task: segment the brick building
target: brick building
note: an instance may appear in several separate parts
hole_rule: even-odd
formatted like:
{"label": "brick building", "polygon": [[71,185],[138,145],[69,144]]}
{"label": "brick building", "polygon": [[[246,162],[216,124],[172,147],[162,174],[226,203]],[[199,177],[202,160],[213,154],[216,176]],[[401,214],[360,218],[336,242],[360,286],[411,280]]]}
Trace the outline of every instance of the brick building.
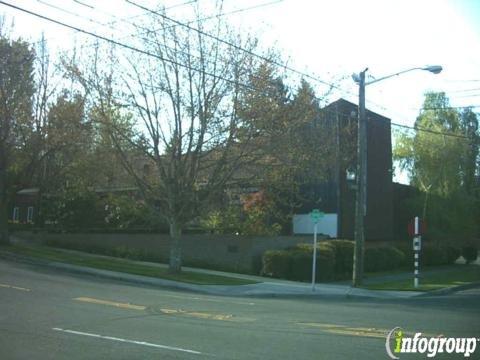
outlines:
{"label": "brick building", "polygon": [[[316,203],[305,203],[299,213],[306,214],[316,207],[327,213],[336,214],[337,237],[353,239],[355,223],[355,181],[347,181],[347,174],[353,175],[356,171],[357,132],[358,120],[357,112],[359,106],[343,99],[340,99],[328,105],[322,109],[322,116],[316,121],[335,137],[336,155],[335,165],[331,169],[328,180],[320,184],[310,186],[311,199],[322,199]],[[389,119],[367,109],[366,113],[367,121],[367,215],[365,219],[365,236],[367,240],[391,240],[393,236],[393,205],[391,123]]]}

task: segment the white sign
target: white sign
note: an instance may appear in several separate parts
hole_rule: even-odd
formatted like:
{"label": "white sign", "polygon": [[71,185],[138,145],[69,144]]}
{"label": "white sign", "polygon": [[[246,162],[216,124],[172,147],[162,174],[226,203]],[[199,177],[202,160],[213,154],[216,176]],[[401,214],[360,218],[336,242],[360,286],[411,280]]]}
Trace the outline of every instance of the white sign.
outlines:
{"label": "white sign", "polygon": [[[337,214],[333,213],[325,213],[323,217],[320,218],[317,224],[317,230],[319,234],[324,234],[329,236],[333,238],[337,238]],[[293,216],[293,234],[299,234],[312,235],[314,223],[311,218],[311,214],[299,214]]]}

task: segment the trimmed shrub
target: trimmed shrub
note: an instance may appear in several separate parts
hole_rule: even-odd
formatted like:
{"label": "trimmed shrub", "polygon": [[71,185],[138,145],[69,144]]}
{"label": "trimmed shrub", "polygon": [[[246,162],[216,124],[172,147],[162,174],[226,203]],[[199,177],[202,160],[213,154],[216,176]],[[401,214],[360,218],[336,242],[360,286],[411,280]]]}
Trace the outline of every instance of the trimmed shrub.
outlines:
{"label": "trimmed shrub", "polygon": [[290,273],[288,277],[290,280],[303,281],[307,281],[311,280],[312,270],[312,251],[307,251],[302,249],[298,249],[289,251],[290,260],[291,262]]}
{"label": "trimmed shrub", "polygon": [[327,281],[331,281],[335,279],[335,254],[333,250],[323,244],[320,244],[317,251],[316,272],[316,282]]}
{"label": "trimmed shrub", "polygon": [[405,255],[402,251],[395,247],[383,247],[385,248],[381,248],[382,255],[386,260],[385,268],[388,269],[395,269],[401,267],[405,260]]}
{"label": "trimmed shrub", "polygon": [[258,275],[262,273],[263,259],[262,261],[263,257],[260,255],[256,255],[252,258],[251,269],[251,273],[255,275]]}
{"label": "trimmed shrub", "polygon": [[454,264],[457,259],[462,255],[462,250],[459,248],[451,245],[447,245],[445,248],[447,260],[448,265],[449,264]]}
{"label": "trimmed shrub", "polygon": [[270,250],[265,252],[263,256],[263,260],[262,275],[273,277],[282,278],[286,279],[290,272],[290,255],[289,251],[285,250]]}
{"label": "trimmed shrub", "polygon": [[379,247],[377,248],[368,248],[365,250],[364,265],[365,271],[370,272],[376,272],[381,271],[392,270],[401,267],[405,262],[405,255],[402,251],[397,248],[393,247]]}
{"label": "trimmed shrub", "polygon": [[395,247],[401,251],[404,255],[403,261],[401,265],[403,267],[408,267],[409,269],[413,267],[414,258],[413,247],[412,242],[403,242],[401,243],[397,243],[396,242]]}
{"label": "trimmed shrub", "polygon": [[[420,266],[433,266],[453,264],[458,258],[462,253],[460,249],[453,245],[444,245],[436,246],[433,244],[422,242],[422,248],[420,254]],[[410,268],[413,267],[414,258],[414,254],[411,242],[410,243],[400,244],[399,243],[398,248],[402,250],[405,255],[405,259],[402,265]]]}
{"label": "trimmed shrub", "polygon": [[321,244],[332,249],[334,254],[335,265],[334,269],[335,277],[336,279],[340,279],[351,278],[352,274],[353,264],[354,242],[349,240],[329,240]]}
{"label": "trimmed shrub", "polygon": [[[302,244],[297,247],[286,250],[280,250],[266,251],[263,256],[263,262],[262,275],[292,280],[303,281],[311,281],[312,266],[313,246],[306,244]],[[316,275],[316,282],[335,280],[335,275],[334,271],[335,261],[334,252],[332,248],[322,244],[317,246]]]}
{"label": "trimmed shrub", "polygon": [[437,246],[430,244],[422,244],[422,248],[420,254],[420,265],[427,266],[433,266],[444,265],[448,264],[449,257],[447,255],[447,251],[445,247]]}
{"label": "trimmed shrub", "polygon": [[478,254],[478,250],[477,247],[472,244],[469,245],[462,248],[462,255],[468,263],[473,262],[477,259]]}
{"label": "trimmed shrub", "polygon": [[373,272],[380,271],[381,265],[379,265],[380,259],[381,258],[379,249],[377,248],[367,248],[365,249],[364,258],[364,271],[369,272]]}

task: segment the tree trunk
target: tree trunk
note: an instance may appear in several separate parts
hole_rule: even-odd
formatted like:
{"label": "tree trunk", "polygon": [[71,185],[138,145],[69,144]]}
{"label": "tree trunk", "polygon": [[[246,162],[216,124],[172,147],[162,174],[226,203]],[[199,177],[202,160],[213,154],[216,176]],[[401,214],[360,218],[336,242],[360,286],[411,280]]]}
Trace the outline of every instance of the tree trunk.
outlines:
{"label": "tree trunk", "polygon": [[4,171],[0,168],[0,244],[9,244],[8,220],[7,199],[5,177]]}
{"label": "tree trunk", "polygon": [[172,273],[181,273],[181,247],[180,242],[181,232],[181,228],[174,219],[170,224],[170,249],[169,272]]}

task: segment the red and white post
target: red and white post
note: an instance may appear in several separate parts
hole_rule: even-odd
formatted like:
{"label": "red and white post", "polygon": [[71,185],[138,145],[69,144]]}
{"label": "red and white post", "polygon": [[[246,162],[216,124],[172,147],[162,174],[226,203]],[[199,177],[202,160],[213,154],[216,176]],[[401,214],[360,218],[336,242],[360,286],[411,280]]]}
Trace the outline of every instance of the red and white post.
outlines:
{"label": "red and white post", "polygon": [[413,239],[414,261],[414,287],[418,289],[419,283],[419,265],[421,245],[420,226],[418,217],[415,217],[414,222],[414,235]]}

